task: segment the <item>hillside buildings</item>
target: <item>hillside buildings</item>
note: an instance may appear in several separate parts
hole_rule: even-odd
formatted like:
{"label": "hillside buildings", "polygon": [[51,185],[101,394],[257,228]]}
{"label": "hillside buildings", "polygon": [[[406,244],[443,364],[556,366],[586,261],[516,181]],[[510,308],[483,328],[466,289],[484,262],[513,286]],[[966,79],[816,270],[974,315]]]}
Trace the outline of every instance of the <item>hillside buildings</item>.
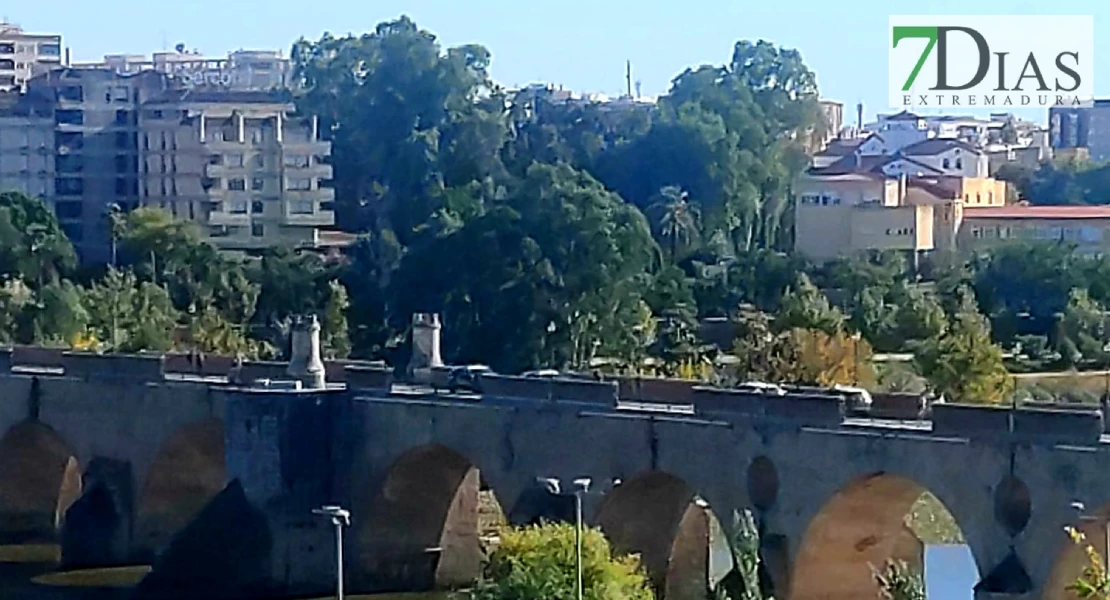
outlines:
{"label": "hillside buildings", "polygon": [[291,62],[278,50],[241,50],[232,52],[221,58],[206,57],[195,51],[187,50],[182,43],[174,51],[156,52],[149,58],[143,55],[118,54],[105,56],[102,61],[73,64],[77,68],[107,69],[120,74],[133,74],[145,71],[153,71],[164,74],[174,79],[183,87],[189,89],[216,86],[235,91],[262,91],[288,87],[291,74]]}

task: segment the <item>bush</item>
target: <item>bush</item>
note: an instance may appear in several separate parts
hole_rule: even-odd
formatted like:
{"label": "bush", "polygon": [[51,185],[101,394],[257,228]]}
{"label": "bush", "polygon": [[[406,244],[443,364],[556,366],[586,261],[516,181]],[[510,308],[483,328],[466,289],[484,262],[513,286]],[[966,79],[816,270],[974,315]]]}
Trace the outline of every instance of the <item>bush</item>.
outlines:
{"label": "bush", "polygon": [[[519,528],[505,527],[500,530],[500,541],[489,557],[483,577],[471,595],[474,600],[574,600],[576,596],[577,571],[574,525],[545,523],[540,525]],[[613,558],[608,543],[600,531],[587,527],[583,537],[583,591],[585,600],[652,600],[653,594],[647,579],[640,568],[638,557],[632,556]]]}

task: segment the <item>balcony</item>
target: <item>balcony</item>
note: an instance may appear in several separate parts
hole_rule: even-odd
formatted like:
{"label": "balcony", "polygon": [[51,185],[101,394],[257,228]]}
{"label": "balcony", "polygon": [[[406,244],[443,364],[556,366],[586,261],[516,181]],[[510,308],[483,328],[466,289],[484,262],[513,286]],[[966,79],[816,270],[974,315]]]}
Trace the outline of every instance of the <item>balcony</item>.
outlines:
{"label": "balcony", "polygon": [[296,214],[288,213],[284,216],[281,224],[288,226],[322,227],[335,225],[335,216],[333,211],[319,211],[309,214]]}
{"label": "balcony", "polygon": [[317,140],[311,141],[288,141],[288,137],[286,141],[281,145],[288,151],[302,154],[321,155],[330,155],[331,151],[331,142]]}
{"label": "balcony", "polygon": [[232,213],[220,211],[211,211],[208,216],[208,224],[214,226],[242,226],[249,227],[251,223],[251,215],[247,213]]}

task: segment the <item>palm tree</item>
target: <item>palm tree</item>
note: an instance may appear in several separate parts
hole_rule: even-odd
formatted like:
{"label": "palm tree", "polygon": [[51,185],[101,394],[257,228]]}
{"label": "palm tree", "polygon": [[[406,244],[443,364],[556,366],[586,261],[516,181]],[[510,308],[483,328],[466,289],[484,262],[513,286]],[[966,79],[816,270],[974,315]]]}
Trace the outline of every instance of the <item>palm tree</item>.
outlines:
{"label": "palm tree", "polygon": [[676,186],[666,186],[659,191],[658,198],[649,208],[649,212],[656,216],[658,233],[663,237],[669,239],[669,245],[672,262],[676,260],[679,243],[688,244],[697,233],[700,216],[699,209],[688,202],[688,194]]}

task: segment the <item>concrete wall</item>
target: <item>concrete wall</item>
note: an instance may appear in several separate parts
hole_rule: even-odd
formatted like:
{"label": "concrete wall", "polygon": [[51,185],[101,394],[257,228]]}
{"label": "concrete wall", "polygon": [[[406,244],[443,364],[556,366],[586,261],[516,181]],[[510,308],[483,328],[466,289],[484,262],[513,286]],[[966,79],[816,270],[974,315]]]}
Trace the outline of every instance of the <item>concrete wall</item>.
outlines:
{"label": "concrete wall", "polygon": [[[617,550],[640,553],[656,587],[672,598],[685,598],[704,586],[706,568],[700,540],[708,530],[690,504],[700,496],[729,529],[733,509],[753,508],[763,530],[764,556],[780,598],[814,598],[817,583],[836,573],[836,588],[821,587],[821,598],[854,598],[874,592],[867,564],[914,550],[903,534],[903,516],[926,489],[942,501],[960,525],[988,588],[1029,578],[1033,595],[1067,575],[1075,560],[1060,529],[1077,518],[1069,504],[1079,500],[1093,509],[1110,503],[1110,481],[1103,476],[1109,449],[1098,436],[1104,427],[1100,413],[1040,408],[1020,411],[952,405],[934,405],[930,420],[914,426],[844,420],[843,398],[813,389],[778,398],[658,382],[637,388],[640,402],[687,404],[694,414],[669,414],[616,406],[615,390],[635,388],[635,383],[487,378],[501,391],[474,399],[405,388],[388,391],[376,370],[354,389],[309,393],[237,390],[191,381],[105,378],[86,367],[97,359],[85,357],[81,378],[52,371],[0,373],[0,535],[60,542],[76,563],[117,563],[159,556],[152,581],[176,586],[173,574],[198,568],[188,556],[212,540],[203,564],[210,580],[269,586],[284,593],[327,594],[334,576],[330,526],[310,513],[322,503],[341,503],[355,514],[348,545],[354,589],[415,588],[459,584],[478,573],[477,489],[488,487],[516,522],[530,522],[538,509],[524,501],[539,490],[535,477],[592,478],[592,491],[585,499],[587,521],[600,526]],[[225,534],[233,514],[252,514],[251,552],[263,557],[245,567],[225,550],[235,545]],[[917,406],[910,400],[884,408],[900,416]],[[144,374],[151,359],[119,358]]]}

